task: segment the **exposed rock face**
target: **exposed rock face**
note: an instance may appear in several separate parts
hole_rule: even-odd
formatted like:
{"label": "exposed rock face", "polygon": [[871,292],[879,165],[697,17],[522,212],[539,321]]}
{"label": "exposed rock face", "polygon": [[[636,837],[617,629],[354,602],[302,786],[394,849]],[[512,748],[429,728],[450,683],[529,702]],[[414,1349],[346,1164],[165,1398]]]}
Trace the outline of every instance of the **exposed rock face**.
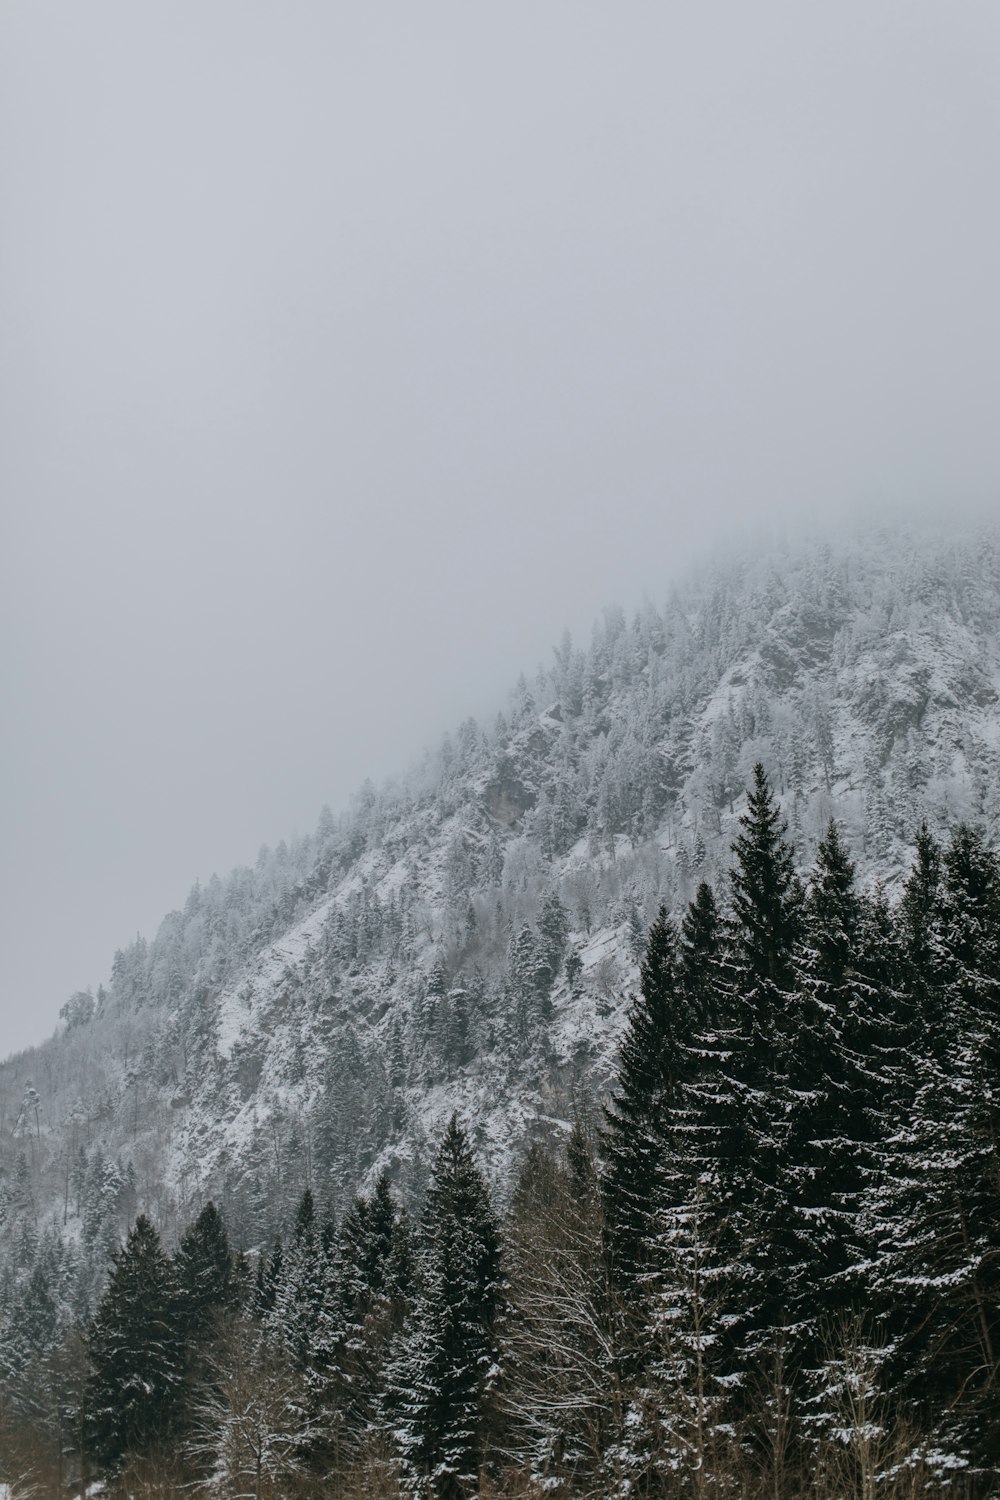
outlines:
{"label": "exposed rock face", "polygon": [[518,824],[526,812],[535,805],[535,796],[518,778],[512,771],[506,771],[484,788],[483,801],[486,812],[504,828],[510,830]]}

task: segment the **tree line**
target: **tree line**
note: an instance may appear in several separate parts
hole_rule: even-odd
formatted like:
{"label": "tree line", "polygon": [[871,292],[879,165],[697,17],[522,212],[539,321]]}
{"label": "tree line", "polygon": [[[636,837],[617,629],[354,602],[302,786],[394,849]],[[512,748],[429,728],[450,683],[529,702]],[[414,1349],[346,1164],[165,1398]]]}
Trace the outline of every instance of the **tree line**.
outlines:
{"label": "tree line", "polygon": [[41,1486],[100,1477],[130,1494],[329,1495],[665,1497],[994,1495],[1000,1479],[1000,860],[971,827],[957,827],[945,848],[922,826],[899,901],[859,890],[842,833],[831,822],[808,877],[798,876],[779,807],[762,767],[756,767],[725,890],[702,883],[679,922],[663,908],[650,932],[609,1098],[596,1121],[582,1109],[561,1151],[528,1146],[502,1213],[454,1117],[440,1140],[422,1210],[414,1223],[384,1177],[335,1222],[306,1191],[287,1237],[253,1259],[233,1255],[221,1214],[209,1204],[169,1256],[152,1222],[140,1215],[117,1253],[97,1313],[67,1337],[46,1342],[44,1273],[34,1291],[33,1327],[3,1374],[0,1425],[10,1482],[32,1473]]}

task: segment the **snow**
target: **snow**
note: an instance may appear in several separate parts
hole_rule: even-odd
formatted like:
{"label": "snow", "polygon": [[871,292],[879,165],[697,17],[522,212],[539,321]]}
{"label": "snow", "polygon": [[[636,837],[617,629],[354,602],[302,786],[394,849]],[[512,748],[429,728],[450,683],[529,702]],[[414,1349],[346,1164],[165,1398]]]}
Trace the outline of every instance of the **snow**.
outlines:
{"label": "snow", "polygon": [[[376,820],[354,830],[357,855],[329,866],[340,872],[295,905],[298,916],[277,940],[254,952],[222,987],[200,974],[211,1004],[208,1045],[198,1051],[188,1034],[190,1006],[161,997],[127,1012],[132,1061],[125,1061],[125,1032],[100,1031],[108,1055],[88,1054],[88,1025],[58,1038],[44,1076],[64,1079],[41,1100],[46,1122],[94,1115],[93,1099],[119,1099],[126,1070],[148,1054],[142,1107],[150,1122],[135,1138],[113,1107],[95,1121],[93,1140],[113,1158],[150,1160],[182,1204],[252,1168],[276,1131],[305,1134],[331,1061],[353,1046],[370,1072],[384,1066],[394,1026],[405,1040],[407,1077],[395,1096],[404,1127],[377,1155],[371,1170],[416,1161],[454,1108],[474,1127],[495,1178],[504,1179],[525,1128],[555,1132],[570,1114],[575,1090],[605,1088],[637,969],[627,910],[648,926],[661,899],[681,907],[699,879],[723,880],[752,755],[771,764],[805,864],[830,814],[840,817],[862,881],[898,885],[907,866],[909,840],[920,815],[936,826],[970,813],[995,830],[1000,823],[1000,681],[1000,553],[970,541],[964,553],[904,537],[881,550],[846,539],[818,564],[815,555],[766,557],[692,581],[661,621],[667,643],[653,659],[635,635],[635,668],[619,680],[599,629],[587,673],[595,702],[579,713],[568,709],[554,668],[529,708],[509,710],[502,746],[487,733],[466,764],[428,762],[406,782],[374,797]],[[557,889],[569,913],[569,946],[581,964],[572,986],[559,974],[544,1039],[487,1041],[449,1079],[420,1017],[421,988],[440,957],[453,983],[467,986],[479,968],[487,987],[501,979],[506,930],[465,951],[449,906],[448,857],[455,841],[470,850],[469,890],[486,929],[501,898],[506,922],[531,922],[544,889]],[[402,962],[378,951],[332,969],[324,957],[328,923],[368,891],[384,903],[405,897],[412,924],[411,948]],[[492,818],[485,803],[500,752],[535,803],[561,776],[578,821],[555,854],[544,853],[531,811],[509,824]],[[608,832],[594,817],[604,775],[629,787],[636,745],[649,752],[650,778],[670,777],[669,798],[633,831]],[[477,883],[473,864],[492,839],[507,858],[500,889]],[[833,768],[824,773],[818,753],[817,705],[828,719]],[[28,1058],[0,1080],[14,1101],[24,1096]],[[885,846],[876,849],[870,833],[875,795],[885,811]],[[841,602],[827,605],[815,579],[838,579]],[[712,783],[728,753],[732,785],[720,797]],[[499,1032],[506,1017],[495,987],[489,1023]],[[791,751],[802,751],[801,788],[792,788]],[[941,584],[920,583],[920,559],[928,558]],[[763,703],[774,724],[756,723]],[[185,1046],[196,1059],[183,1074]]]}
{"label": "snow", "polygon": [[320,906],[297,928],[262,953],[236,985],[220,997],[217,1008],[216,1045],[220,1057],[228,1058],[237,1042],[247,1034],[260,1001],[270,996],[303,961],[310,947],[318,941],[335,900],[331,899]]}
{"label": "snow", "polygon": [[[967,782],[962,744],[974,718],[983,744],[1000,745],[996,710],[975,714],[967,700],[960,709],[960,685],[983,655],[981,638],[964,622],[934,613],[904,629],[881,634],[874,628],[848,668],[836,662],[831,639],[814,652],[802,614],[789,602],[775,612],[768,627],[768,650],[798,652],[805,663],[787,694],[770,692],[780,718],[819,695],[831,719],[836,777],[827,796],[818,780],[806,793],[821,805],[838,806],[855,845],[867,817],[860,777],[869,754],[870,726],[860,708],[875,694],[893,726],[918,719],[935,768],[931,792],[946,803],[960,799]],[[285,997],[290,982],[301,980],[309,951],[317,947],[330,912],[366,887],[385,899],[415,882],[436,922],[444,899],[444,860],[449,841],[457,836],[473,844],[483,838],[472,817],[459,811],[437,822],[422,820],[433,837],[418,857],[367,850],[336,889],[302,923],[258,957],[246,975],[219,999],[216,1045],[220,1060],[229,1060],[238,1044],[266,1040],[267,1054],[259,1086],[251,1099],[223,1112],[200,1147],[203,1176],[221,1156],[240,1157],[275,1115],[303,1115],[315,1095],[315,1083],[292,1083],[287,1076],[288,1028],[295,1025],[296,1005]],[[610,1077],[616,1038],[639,973],[622,925],[605,923],[569,934],[583,967],[575,994],[561,980],[554,993],[550,1041],[552,1062],[561,1069],[586,1068],[598,1079]],[[470,1068],[464,1079],[407,1090],[407,1108],[422,1137],[434,1136],[454,1109],[479,1125],[486,1157],[502,1176],[505,1158],[528,1121],[545,1113],[541,1093],[525,1081],[497,1097],[488,1072]],[[766,652],[753,646],[737,653],[692,715],[679,742],[695,747],[709,742],[714,726],[723,724],[743,695],[766,688],[769,669]],[[597,860],[586,836],[581,836],[552,869],[556,882],[618,866],[625,871],[635,866],[636,848],[627,836],[619,833]],[[650,839],[664,859],[676,858],[678,828],[689,838],[703,824],[690,800],[680,819],[674,813]],[[384,1007],[352,1008],[351,1020],[363,1052],[377,1052],[384,1044]],[[892,887],[905,872],[901,846],[876,862],[865,850],[853,848],[862,881],[880,876]],[[743,801],[737,796],[731,808],[719,808],[716,847],[729,844]],[[1000,677],[1000,651],[978,680],[977,696],[986,696]],[[532,721],[553,734],[566,728],[552,703]],[[429,968],[438,949],[425,937],[418,950],[420,968]],[[667,762],[678,753],[665,742],[660,748]],[[399,1001],[389,1000],[389,1014],[399,1014]],[[825,686],[809,687],[806,673]],[[470,783],[481,788],[487,779],[481,775]],[[527,786],[532,777],[523,769],[518,772]],[[190,1162],[190,1140],[181,1154]]]}

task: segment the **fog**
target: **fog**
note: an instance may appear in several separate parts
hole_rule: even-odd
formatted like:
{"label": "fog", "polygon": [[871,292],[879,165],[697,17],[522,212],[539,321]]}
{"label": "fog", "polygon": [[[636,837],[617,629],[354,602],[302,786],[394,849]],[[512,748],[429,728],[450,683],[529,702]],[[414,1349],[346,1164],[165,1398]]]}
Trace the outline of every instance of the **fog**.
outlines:
{"label": "fog", "polygon": [[254,859],[260,843],[312,828],[323,802],[339,807],[362,780],[405,768],[440,731],[469,714],[492,716],[514,678],[546,655],[565,625],[582,635],[606,601],[661,600],[672,572],[735,528],[889,506],[991,506],[1000,488],[1000,198],[1000,9],[994,1],[842,3],[536,4],[72,3],[8,0],[0,13],[0,495],[2,499],[2,837],[0,1054],[47,1034],[70,991],[106,979],[114,950],[181,902],[194,879]]}

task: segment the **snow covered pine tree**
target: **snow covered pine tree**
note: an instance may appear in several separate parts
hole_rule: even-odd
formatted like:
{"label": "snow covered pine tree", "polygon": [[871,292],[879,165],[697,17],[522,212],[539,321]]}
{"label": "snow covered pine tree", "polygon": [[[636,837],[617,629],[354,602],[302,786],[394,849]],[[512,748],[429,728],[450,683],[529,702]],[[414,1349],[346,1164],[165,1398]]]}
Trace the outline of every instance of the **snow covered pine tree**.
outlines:
{"label": "snow covered pine tree", "polygon": [[477,1492],[491,1404],[498,1371],[498,1326],[503,1297],[499,1228],[486,1184],[474,1161],[464,1133],[453,1114],[435,1159],[423,1217],[418,1260],[418,1289],[412,1334],[394,1377],[404,1486],[412,1495],[443,1500],[463,1500]]}

